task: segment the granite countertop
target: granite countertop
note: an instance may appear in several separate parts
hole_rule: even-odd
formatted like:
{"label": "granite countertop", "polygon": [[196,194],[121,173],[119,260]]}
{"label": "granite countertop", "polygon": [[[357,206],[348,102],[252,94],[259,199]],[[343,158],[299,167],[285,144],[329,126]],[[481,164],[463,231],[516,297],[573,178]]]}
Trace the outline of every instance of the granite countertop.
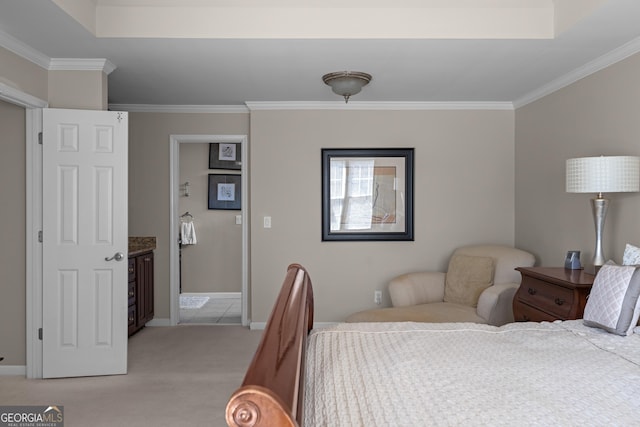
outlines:
{"label": "granite countertop", "polygon": [[128,253],[129,257],[138,255],[142,253],[151,251],[156,249],[156,237],[132,237],[130,236],[128,240]]}

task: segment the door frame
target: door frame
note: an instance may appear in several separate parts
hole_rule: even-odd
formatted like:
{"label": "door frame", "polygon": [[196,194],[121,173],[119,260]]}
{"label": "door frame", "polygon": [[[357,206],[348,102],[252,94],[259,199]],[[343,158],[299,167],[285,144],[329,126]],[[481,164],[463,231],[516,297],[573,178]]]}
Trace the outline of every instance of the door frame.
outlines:
{"label": "door frame", "polygon": [[178,231],[179,219],[179,197],[180,193],[179,170],[180,161],[179,156],[179,148],[181,143],[214,143],[228,142],[241,144],[241,192],[242,244],[242,267],[241,304],[241,322],[243,326],[249,326],[250,322],[248,306],[249,302],[248,282],[249,262],[249,234],[248,213],[249,209],[248,182],[248,140],[247,135],[184,135],[170,135],[170,227],[169,234],[171,242],[170,247],[170,323],[173,327],[179,323],[179,293],[180,289],[179,254]]}
{"label": "door frame", "polygon": [[48,107],[48,102],[0,82],[0,100],[25,108],[26,135],[25,139],[26,157],[26,195],[26,228],[25,232],[26,252],[26,270],[25,274],[26,304],[26,364],[25,373],[27,378],[42,378],[42,343],[38,335],[38,329],[42,327],[42,246],[38,239],[38,232],[42,230],[42,146],[38,144],[38,136],[42,129],[42,108]]}

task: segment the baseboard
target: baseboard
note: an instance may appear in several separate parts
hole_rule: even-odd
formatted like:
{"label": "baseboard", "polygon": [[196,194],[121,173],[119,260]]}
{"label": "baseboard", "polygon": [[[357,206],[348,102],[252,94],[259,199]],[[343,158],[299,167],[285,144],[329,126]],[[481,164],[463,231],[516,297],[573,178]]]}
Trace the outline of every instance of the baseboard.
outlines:
{"label": "baseboard", "polygon": [[148,322],[147,322],[145,326],[160,327],[164,327],[171,326],[171,322],[169,318],[155,318]]}
{"label": "baseboard", "polygon": [[26,365],[9,365],[5,366],[0,366],[0,376],[12,376],[17,375],[22,376],[26,376]]}
{"label": "baseboard", "polygon": [[266,325],[266,322],[250,322],[249,329],[252,330],[264,330]]}
{"label": "baseboard", "polygon": [[219,299],[236,299],[241,298],[242,295],[241,292],[199,292],[201,293],[195,292],[184,292],[179,295],[190,296],[208,296],[212,298]]}

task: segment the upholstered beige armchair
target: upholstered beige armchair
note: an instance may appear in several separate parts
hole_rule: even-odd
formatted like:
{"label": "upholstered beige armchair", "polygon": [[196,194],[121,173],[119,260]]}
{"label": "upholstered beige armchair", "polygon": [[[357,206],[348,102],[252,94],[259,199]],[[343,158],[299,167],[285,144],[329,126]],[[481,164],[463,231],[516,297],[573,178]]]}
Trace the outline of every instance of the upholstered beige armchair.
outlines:
{"label": "upholstered beige armchair", "polygon": [[514,321],[512,306],[513,297],[521,281],[520,273],[514,268],[534,265],[535,259],[533,255],[522,250],[506,246],[491,245],[464,246],[455,250],[450,259],[447,272],[418,272],[405,274],[392,279],[388,287],[393,307],[361,311],[348,317],[346,322],[395,322],[404,321],[427,322],[469,322],[489,324],[499,326]]}

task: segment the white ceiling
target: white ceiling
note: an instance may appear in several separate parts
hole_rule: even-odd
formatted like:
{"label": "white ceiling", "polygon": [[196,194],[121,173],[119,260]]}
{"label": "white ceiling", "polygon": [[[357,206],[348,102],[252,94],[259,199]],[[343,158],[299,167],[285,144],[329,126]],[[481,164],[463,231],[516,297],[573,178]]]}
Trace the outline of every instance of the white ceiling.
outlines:
{"label": "white ceiling", "polygon": [[[383,0],[358,1],[308,0],[300,7],[301,0],[269,0],[270,7],[253,0],[56,0],[67,12],[50,0],[0,0],[0,45],[46,65],[47,59],[104,58],[117,67],[109,75],[109,104],[234,106],[249,103],[319,103],[341,101],[320,79],[324,73],[343,70],[363,71],[373,75],[373,81],[349,103],[512,103],[520,106],[640,50],[640,0],[402,0],[403,8],[380,9]],[[373,22],[379,26],[381,10],[391,16],[384,38],[375,38]],[[407,12],[422,19],[396,19]],[[443,11],[443,5],[455,3],[457,8]],[[487,10],[477,7],[480,3],[498,8]],[[172,35],[159,39],[164,27]],[[452,25],[442,24],[446,13]],[[282,24],[294,18],[297,25]],[[429,10],[423,3],[438,6]],[[189,9],[175,8],[177,2]],[[142,21],[153,16],[148,26]],[[356,6],[360,3],[377,7]]]}

